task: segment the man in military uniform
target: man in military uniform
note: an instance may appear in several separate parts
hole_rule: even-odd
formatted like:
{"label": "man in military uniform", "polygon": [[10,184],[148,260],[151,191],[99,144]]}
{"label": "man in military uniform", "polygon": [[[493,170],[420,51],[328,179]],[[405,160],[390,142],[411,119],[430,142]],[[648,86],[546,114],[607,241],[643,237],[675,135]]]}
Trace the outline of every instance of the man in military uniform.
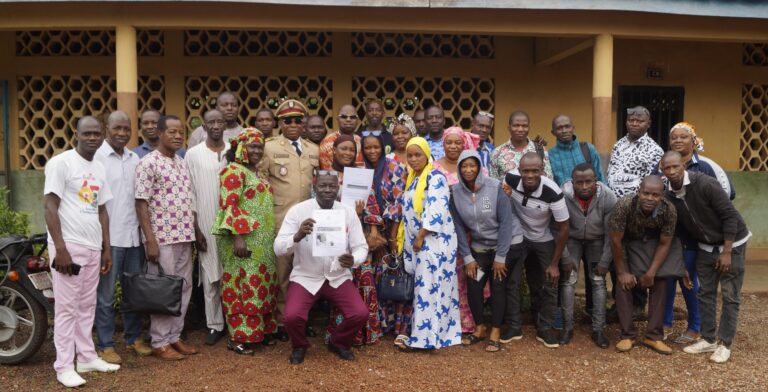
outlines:
{"label": "man in military uniform", "polygon": [[[314,172],[319,163],[319,153],[318,146],[300,137],[304,129],[304,123],[307,119],[307,110],[301,102],[291,99],[283,102],[277,109],[278,125],[281,131],[280,135],[267,139],[263,157],[259,164],[259,170],[269,181],[273,189],[275,228],[278,233],[286,213],[292,206],[310,198],[310,194]],[[280,285],[280,291],[278,295],[277,318],[279,325],[276,336],[283,341],[288,341],[288,336],[282,325],[282,318],[285,308],[285,296],[287,291],[290,273],[292,268],[292,256],[277,257],[277,272]]]}

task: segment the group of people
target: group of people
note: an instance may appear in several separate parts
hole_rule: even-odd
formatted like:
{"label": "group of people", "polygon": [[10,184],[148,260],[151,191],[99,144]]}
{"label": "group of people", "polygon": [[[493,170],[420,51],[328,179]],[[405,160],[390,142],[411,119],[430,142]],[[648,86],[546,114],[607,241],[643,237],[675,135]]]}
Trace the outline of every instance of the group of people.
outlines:
{"label": "group of people", "polygon": [[[605,176],[595,146],[577,139],[571,117],[558,114],[551,123],[556,146],[548,150],[542,137],[530,138],[530,116],[519,110],[509,117],[509,140],[495,147],[490,136],[495,120],[491,113],[477,112],[470,131],[446,126],[444,112],[437,105],[386,121],[381,101],[366,101],[364,126],[353,105],[343,105],[338,112],[339,131],[328,133],[322,118],[310,115],[300,100],[284,100],[274,113],[266,108],[257,112],[255,127],[243,127],[238,123],[239,103],[232,93],[223,93],[189,138],[182,119],[150,110],[139,116],[143,144],[130,151],[131,120],[125,112],[111,112],[104,126],[92,116],[77,121],[76,148],[51,158],[45,169],[45,212],[56,301],[54,337],[57,379],[67,387],[85,384],[80,372],[118,370],[121,359],[115,350],[115,284],[124,272],[159,272],[184,277],[181,316],[150,315],[151,347],[142,337],[142,314],[122,313],[126,348],[164,360],[181,360],[199,351],[181,338],[196,265],[203,290],[207,330],[205,344],[213,345],[226,336],[229,351],[252,356],[259,346],[291,340],[290,364],[301,364],[316,332],[309,325],[310,308],[321,299],[332,305],[324,335],[328,349],[347,361],[355,358],[352,346],[374,344],[389,334],[402,351],[426,350],[485,342],[485,351],[498,352],[502,345],[522,338],[521,286],[528,286],[537,340],[550,349],[570,343],[574,329],[574,293],[581,266],[587,283],[587,310],[592,320],[592,341],[602,349],[611,346],[606,334],[607,275],[611,276],[621,335],[615,349],[629,352],[638,337],[633,321],[648,308],[648,325],[639,343],[665,355],[673,352],[664,342],[672,332],[672,310],[678,281],[688,310],[688,329],[674,339],[690,354],[712,352],[711,361],[727,362],[736,329],[747,240],[751,235],[731,201],[736,195],[723,169],[700,154],[704,145],[691,124],[677,123],[670,131],[670,151],[665,153],[647,133],[652,117],[643,106],[627,109],[627,134],[614,145]],[[336,256],[314,256],[312,238],[317,210],[331,210],[346,233],[346,251]],[[374,171],[369,196],[352,207],[339,200],[345,169],[358,167]],[[379,300],[376,283],[399,268],[413,277],[413,301]],[[723,306],[718,333],[716,311],[718,285],[722,288]],[[95,328],[99,344],[94,346],[90,331]],[[485,305],[490,307],[490,324],[485,321]]]}

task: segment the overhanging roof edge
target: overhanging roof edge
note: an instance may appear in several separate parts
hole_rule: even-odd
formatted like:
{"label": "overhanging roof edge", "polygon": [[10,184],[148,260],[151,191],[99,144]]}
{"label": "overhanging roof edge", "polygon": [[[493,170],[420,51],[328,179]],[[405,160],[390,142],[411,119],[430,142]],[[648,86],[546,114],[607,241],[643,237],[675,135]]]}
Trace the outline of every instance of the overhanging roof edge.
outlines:
{"label": "overhanging roof edge", "polygon": [[[413,8],[468,9],[472,8],[485,9],[555,10],[564,11],[622,11],[697,16],[768,19],[768,2],[761,0],[609,0],[289,0],[177,0],[177,2],[244,3],[283,5],[294,5],[364,7]],[[0,0],[0,3],[72,3],[97,2],[93,0]],[[149,0],[134,0],[131,2],[154,3],[164,3],[163,1]],[[98,2],[127,3],[123,0],[103,0]]]}

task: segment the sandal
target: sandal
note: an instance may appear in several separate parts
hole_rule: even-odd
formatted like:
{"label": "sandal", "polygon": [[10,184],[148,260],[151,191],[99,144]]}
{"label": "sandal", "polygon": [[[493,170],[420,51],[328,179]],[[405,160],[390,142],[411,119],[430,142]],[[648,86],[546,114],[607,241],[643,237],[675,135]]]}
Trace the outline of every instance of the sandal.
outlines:
{"label": "sandal", "polygon": [[491,340],[489,340],[485,349],[486,352],[489,352],[494,353],[500,351],[500,345],[499,341]]}
{"label": "sandal", "polygon": [[404,335],[398,335],[394,341],[394,345],[399,349],[403,349],[407,348],[406,342],[409,340],[408,336]]}
{"label": "sandal", "polygon": [[252,356],[256,353],[254,351],[246,347],[245,344],[241,343],[237,343],[230,341],[228,341],[227,345],[227,349],[234,352],[239,355],[250,355]]}
{"label": "sandal", "polygon": [[673,344],[687,344],[692,343],[698,340],[700,338],[698,337],[694,337],[687,334],[687,331],[686,333],[679,335],[673,342]]}
{"label": "sandal", "polygon": [[479,337],[473,334],[470,334],[465,337],[463,337],[461,341],[462,345],[467,346],[473,345],[483,340],[484,338]]}

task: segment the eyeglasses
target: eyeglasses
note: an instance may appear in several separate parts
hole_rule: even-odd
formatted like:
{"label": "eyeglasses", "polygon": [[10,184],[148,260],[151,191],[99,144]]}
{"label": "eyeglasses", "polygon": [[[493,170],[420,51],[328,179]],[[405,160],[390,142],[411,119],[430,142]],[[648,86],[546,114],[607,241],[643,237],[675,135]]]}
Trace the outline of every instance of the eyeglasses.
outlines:
{"label": "eyeglasses", "polygon": [[286,117],[281,119],[282,123],[286,125],[296,124],[299,125],[303,124],[304,119],[302,118],[304,117]]}
{"label": "eyeglasses", "polygon": [[491,119],[494,119],[495,117],[494,115],[488,112],[483,111],[479,111],[477,114],[478,116],[482,116],[487,117]]}
{"label": "eyeglasses", "polygon": [[627,108],[627,115],[630,116],[635,115],[640,116],[644,116],[650,118],[650,114],[648,110],[644,107],[635,107],[633,108]]}
{"label": "eyeglasses", "polygon": [[338,177],[339,172],[332,170],[316,170],[316,176],[334,176]]}
{"label": "eyeglasses", "polygon": [[353,115],[349,115],[339,114],[338,117],[343,120],[351,119],[353,120],[358,119],[358,116],[354,114]]}
{"label": "eyeglasses", "polygon": [[377,137],[381,135],[381,131],[377,130],[378,131],[374,131],[366,130],[362,132],[362,136],[364,137],[373,136]]}

